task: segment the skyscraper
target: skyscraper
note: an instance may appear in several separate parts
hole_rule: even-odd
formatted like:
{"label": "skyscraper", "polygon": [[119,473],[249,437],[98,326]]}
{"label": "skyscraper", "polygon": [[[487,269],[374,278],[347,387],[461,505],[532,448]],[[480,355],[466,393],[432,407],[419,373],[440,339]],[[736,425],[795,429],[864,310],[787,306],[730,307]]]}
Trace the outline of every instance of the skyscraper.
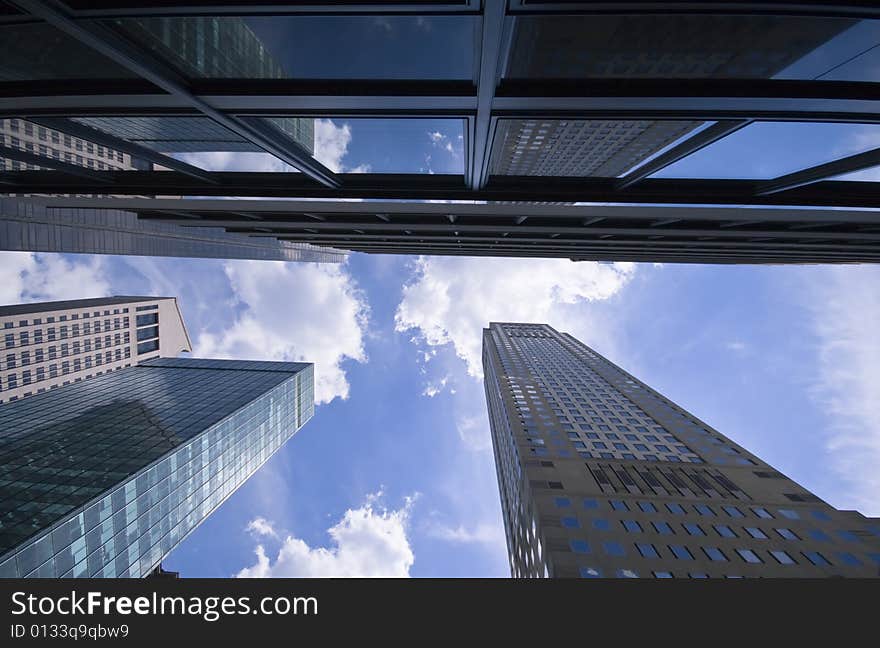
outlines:
{"label": "skyscraper", "polygon": [[483,333],[483,361],[487,402],[512,576],[519,577],[654,577],[658,578],[880,576],[880,520],[836,509],[569,335],[544,324],[492,323]]}
{"label": "skyscraper", "polygon": [[297,363],[156,358],[141,364],[0,407],[0,577],[139,577],[151,574],[161,560],[261,466],[314,414],[313,365]]}
{"label": "skyscraper", "polygon": [[218,227],[201,227],[139,218],[136,212],[117,209],[47,207],[39,199],[0,198],[0,250],[95,254],[290,261],[341,262],[346,258],[347,252],[300,242],[281,241],[273,237],[253,236],[228,232]]}
{"label": "skyscraper", "polygon": [[103,298],[31,303],[0,306],[0,327],[3,333],[3,353],[0,359],[0,404],[94,377],[157,357],[173,357],[182,351],[191,351],[191,343],[175,297],[157,297],[116,296]]}

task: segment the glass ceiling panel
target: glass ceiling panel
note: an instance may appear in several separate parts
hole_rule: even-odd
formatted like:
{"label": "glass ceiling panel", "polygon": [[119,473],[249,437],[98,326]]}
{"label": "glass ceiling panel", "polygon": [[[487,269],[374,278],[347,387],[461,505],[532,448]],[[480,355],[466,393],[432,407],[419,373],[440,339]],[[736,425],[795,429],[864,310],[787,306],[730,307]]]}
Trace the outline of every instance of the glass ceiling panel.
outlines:
{"label": "glass ceiling panel", "polygon": [[506,74],[507,78],[743,78],[838,79],[877,80],[877,67],[855,63],[852,57],[862,55],[877,63],[876,53],[869,55],[865,52],[880,45],[880,21],[839,18],[759,15],[697,15],[524,16],[517,19]]}
{"label": "glass ceiling panel", "polygon": [[0,26],[0,81],[48,80],[53,79],[76,79],[131,78],[133,74],[96,51],[46,23],[23,23]]}
{"label": "glass ceiling panel", "polygon": [[698,121],[612,120],[530,120],[500,120],[494,137],[490,162],[490,175],[547,176],[593,176],[616,177],[639,164],[703,123]]}
{"label": "glass ceiling panel", "polygon": [[210,119],[205,117],[177,117],[128,116],[124,117],[75,117],[74,121],[160,152],[235,151],[260,151],[261,149]]}
{"label": "glass ceiling panel", "polygon": [[770,179],[847,156],[863,152],[880,146],[880,125],[869,124],[780,122],[763,122],[750,125],[700,150],[651,176],[655,178],[754,179]]}
{"label": "glass ceiling panel", "polygon": [[318,79],[473,79],[477,19],[473,16],[335,16],[181,17],[118,18],[110,23],[131,39],[154,52],[190,78]]}
{"label": "glass ceiling panel", "polygon": [[[464,165],[463,154],[464,145],[463,121],[458,119],[379,119],[326,117],[309,120],[313,125],[313,143],[307,148],[317,160],[335,172],[346,173],[388,173],[463,174]],[[266,118],[274,127],[293,118]],[[289,134],[289,128],[282,128]]]}

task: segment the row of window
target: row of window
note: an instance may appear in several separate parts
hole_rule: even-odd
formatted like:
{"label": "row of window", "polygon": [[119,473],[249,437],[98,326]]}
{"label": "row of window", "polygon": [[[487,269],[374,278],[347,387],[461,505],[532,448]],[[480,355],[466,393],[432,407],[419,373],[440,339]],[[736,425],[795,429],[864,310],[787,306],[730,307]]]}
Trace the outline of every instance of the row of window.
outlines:
{"label": "row of window", "polygon": [[[34,371],[28,370],[22,371],[20,382],[18,373],[11,373],[7,374],[5,382],[0,381],[0,391],[16,389],[21,386],[54,378],[58,376],[91,368],[93,364],[93,356],[85,356],[81,358],[76,358],[71,361],[63,361],[60,366],[60,375],[58,365],[54,364],[44,367],[37,367]],[[107,351],[103,354],[94,354],[94,366],[100,366],[105,363],[131,358],[131,352],[130,347],[124,349],[118,348],[113,351]]]}
{"label": "row of window", "polygon": [[[37,329],[33,331],[33,344],[41,344],[45,341],[54,342],[58,337],[62,339],[95,333],[109,332],[111,330],[118,330],[129,327],[129,317],[123,318],[114,318],[111,329],[110,320],[105,320],[102,328],[101,321],[95,321],[94,328],[88,322],[84,323],[81,330],[79,324],[74,324],[69,327],[65,325],[60,326],[56,332],[56,327],[50,327],[45,331],[46,335],[44,340],[44,329]],[[31,331],[21,331],[18,337],[19,341],[18,346],[29,346],[31,342]],[[14,333],[5,333],[4,337],[5,349],[16,347]]]}
{"label": "row of window", "polygon": [[[687,509],[692,508],[698,515],[709,517],[713,517],[718,515],[716,508],[732,518],[747,518],[749,510],[755,517],[762,519],[772,519],[778,516],[793,520],[801,519],[800,513],[792,509],[776,509],[777,516],[764,507],[751,506],[744,510],[734,505],[711,506],[706,504],[685,505],[678,503],[671,502],[663,504],[663,508],[670,513],[677,515],[684,515],[691,512]],[[634,503],[638,509],[645,513],[661,513],[658,505],[652,502],[644,501],[639,501]],[[632,510],[629,502],[622,500],[608,500],[608,506],[615,511],[628,511]],[[586,498],[581,500],[583,510],[595,510],[601,508],[599,499]],[[819,510],[809,510],[811,518],[821,521],[832,521],[831,517],[827,512]],[[572,498],[567,497],[557,497],[554,501],[557,508],[569,508],[573,506]]]}
{"label": "row of window", "polygon": [[[92,312],[74,313],[70,315],[51,316],[45,317],[45,323],[53,323],[57,321],[62,322],[70,320],[97,318],[102,317],[102,311],[94,311]],[[32,322],[26,319],[18,321],[18,326],[23,327],[31,325],[39,325],[43,324],[43,318],[34,318]],[[103,316],[106,317],[112,315],[124,314],[129,312],[129,308],[126,307],[121,309],[103,310]],[[4,323],[4,329],[13,328],[16,324],[12,321],[8,321]]]}

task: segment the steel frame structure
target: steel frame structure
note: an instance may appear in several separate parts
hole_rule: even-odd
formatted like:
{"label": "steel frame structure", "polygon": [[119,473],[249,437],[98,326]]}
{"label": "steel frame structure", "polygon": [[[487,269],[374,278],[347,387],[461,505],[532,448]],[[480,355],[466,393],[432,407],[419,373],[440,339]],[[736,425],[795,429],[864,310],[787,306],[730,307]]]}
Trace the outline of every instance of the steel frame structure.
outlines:
{"label": "steel frame structure", "polygon": [[[44,20],[134,74],[134,78],[0,82],[0,118],[21,118],[125,151],[166,167],[169,171],[93,171],[54,161],[45,171],[0,172],[2,191],[17,194],[59,193],[133,195],[233,196],[518,202],[600,202],[627,205],[736,205],[747,206],[880,208],[880,183],[833,180],[838,176],[880,165],[880,147],[768,180],[656,179],[650,175],[757,121],[846,122],[880,124],[880,82],[757,79],[654,79],[514,80],[502,75],[515,22],[521,15],[685,13],[880,18],[880,5],[873,3],[781,2],[562,2],[527,0],[474,0],[401,3],[376,1],[240,3],[190,0],[183,6],[164,0],[87,1],[83,0],[12,0],[0,6],[0,28]],[[473,15],[480,21],[472,81],[390,80],[185,79],[168,64],[96,20],[121,17],[215,15]],[[364,205],[362,216],[379,225],[382,232],[352,236],[313,234],[289,227],[282,238],[363,251],[546,255],[575,258],[778,261],[871,260],[880,248],[863,224],[848,230],[821,210],[801,214],[794,239],[778,228],[762,232],[741,229],[754,240],[747,249],[738,243],[721,250],[716,240],[741,239],[682,225],[693,221],[692,208],[680,207],[681,217],[639,234],[629,228],[584,226],[584,236],[606,236],[575,254],[570,231],[540,232],[524,245],[495,244],[481,232],[478,240],[435,240],[425,249]],[[490,175],[492,142],[501,119],[534,119],[695,120],[716,122],[616,178],[526,177]],[[465,142],[464,174],[457,176],[406,174],[347,174],[333,172],[261,117],[306,116],[462,119]],[[209,119],[299,170],[295,173],[210,172],[70,120],[72,116],[199,116]],[[702,232],[687,243],[663,249],[685,235],[684,231]],[[842,257],[821,247],[826,239],[845,249]],[[869,222],[880,227],[879,217],[863,211]],[[507,241],[528,231],[505,233]],[[355,221],[339,220],[340,231]],[[430,229],[432,238],[448,234]],[[512,215],[521,206],[506,205]],[[755,220],[747,215],[730,222]],[[741,233],[735,225],[724,231]]]}

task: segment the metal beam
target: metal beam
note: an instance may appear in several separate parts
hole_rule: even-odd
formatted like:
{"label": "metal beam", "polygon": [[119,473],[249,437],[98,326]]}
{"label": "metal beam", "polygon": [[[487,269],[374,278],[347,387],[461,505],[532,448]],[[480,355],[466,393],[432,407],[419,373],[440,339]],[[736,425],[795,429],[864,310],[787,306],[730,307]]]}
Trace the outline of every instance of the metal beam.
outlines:
{"label": "metal beam", "polygon": [[209,172],[169,156],[160,153],[141,145],[114,136],[94,128],[63,118],[36,118],[28,121],[84,140],[93,142],[132,155],[212,184],[218,184],[217,180]]}
{"label": "metal beam", "polygon": [[[523,225],[517,226],[477,223],[399,223],[395,228],[383,223],[335,219],[322,222],[261,221],[260,225],[275,231],[312,229],[316,231],[331,231],[338,235],[353,231],[386,233],[381,235],[394,236],[403,231],[415,233],[422,232],[425,238],[468,232],[481,235],[485,238],[490,239],[508,232],[512,235],[525,234],[569,236],[563,239],[556,239],[561,243],[573,240],[588,239],[603,235],[638,236],[656,235],[655,230],[644,227],[592,227],[549,225]],[[682,239],[708,236],[715,239],[739,239],[755,237],[782,240],[874,241],[880,242],[880,234],[849,232],[827,232],[793,231],[787,228],[778,230],[740,230],[699,228],[693,227],[670,230],[663,234],[663,239]],[[253,225],[252,221],[216,220],[207,219],[191,220],[169,217],[149,217],[150,221],[175,223],[182,225],[234,228],[247,228]]]}
{"label": "metal beam", "polygon": [[880,17],[880,7],[871,2],[843,2],[839,3],[794,1],[790,2],[762,2],[729,0],[712,2],[674,1],[624,1],[582,0],[578,2],[564,0],[555,2],[551,1],[510,0],[510,12],[515,14],[532,15],[562,14],[567,15],[637,14],[655,13],[668,14],[777,15],[864,18]]}
{"label": "metal beam", "polygon": [[39,155],[0,144],[0,157],[25,163],[53,169],[78,178],[84,178],[104,186],[104,190],[109,185],[113,185],[113,180],[101,174],[102,172],[92,170],[88,168],[68,163],[60,160]]}
{"label": "metal beam", "polygon": [[506,0],[484,0],[481,30],[480,54],[477,83],[477,102],[473,138],[469,149],[470,157],[467,171],[470,187],[475,190],[483,188],[488,178],[488,168],[492,142],[492,112],[499,71],[499,60],[502,50],[502,44],[504,33]]}
{"label": "metal beam", "polygon": [[720,121],[681,142],[653,159],[631,171],[618,180],[616,188],[621,190],[665,168],[707,146],[731,134],[752,123],[752,120],[736,120],[734,121]]}
{"label": "metal beam", "polygon": [[[614,191],[613,178],[529,177],[494,176],[483,190],[473,191],[465,186],[462,176],[438,174],[340,174],[343,184],[342,188],[331,188],[317,184],[300,173],[244,172],[213,172],[221,184],[211,185],[172,171],[110,171],[105,174],[115,180],[114,195],[179,195],[339,199],[344,198],[423,201],[456,201],[600,203],[647,205],[712,204],[722,206],[795,206],[880,208],[880,183],[828,180],[765,196],[755,196],[756,180],[659,179],[646,178],[623,192]],[[8,192],[24,194],[83,194],[104,192],[87,181],[73,182],[68,176],[52,171],[9,171],[0,173],[10,183]],[[745,210],[729,217],[729,221],[749,220],[751,212]],[[517,216],[514,210],[508,210],[508,217]]]}
{"label": "metal beam", "polygon": [[[186,95],[158,93],[155,86],[142,80],[87,80],[74,82],[54,80],[0,82],[0,117],[36,115],[202,114],[189,97],[195,97],[214,110],[230,115],[317,116],[389,116],[474,118],[481,106],[477,88],[468,81],[388,80],[351,80],[340,86],[339,81],[288,79],[193,79],[185,86]],[[496,119],[515,118],[724,120],[829,121],[880,123],[875,97],[880,93],[880,83],[866,82],[765,79],[688,79],[686,86],[674,79],[601,79],[533,81],[502,80],[484,114]],[[483,120],[480,128],[492,126]]]}
{"label": "metal beam", "polygon": [[[685,220],[718,222],[722,228],[735,224],[763,223],[796,224],[810,222],[871,225],[880,224],[880,211],[853,209],[748,208],[719,206],[599,205],[405,202],[358,202],[342,200],[243,200],[156,198],[83,198],[60,196],[27,199],[48,208],[87,208],[159,213],[170,209],[205,214],[216,213],[225,214],[243,211],[263,217],[271,216],[282,217],[313,216],[362,218],[370,222],[376,214],[398,217],[408,216],[421,219],[427,216],[437,217],[438,226],[457,227],[466,218],[499,219],[497,225],[509,229],[520,229],[527,226],[514,226],[509,220],[513,216],[542,218],[569,219],[586,227],[607,219],[641,222],[647,225],[654,221],[673,218]],[[447,217],[452,212],[458,217],[454,225],[449,223]],[[735,222],[744,215],[748,215],[751,220]],[[375,227],[388,227],[380,223],[372,222]],[[399,227],[409,227],[404,221]]]}
{"label": "metal beam", "polygon": [[768,181],[760,185],[756,193],[760,195],[767,195],[780,192],[799,187],[837,176],[870,168],[880,165],[880,147],[875,149],[843,158],[788,174]]}
{"label": "metal beam", "polygon": [[257,128],[236,117],[225,114],[190,91],[186,81],[162,62],[156,60],[147,52],[140,50],[97,21],[75,21],[59,3],[52,0],[13,0],[13,2],[32,15],[39,17],[71,36],[166,91],[233,132],[327,186],[338,187],[339,182],[334,173],[318,162],[300,146],[286,137],[279,137],[279,131],[266,123],[265,128]]}

